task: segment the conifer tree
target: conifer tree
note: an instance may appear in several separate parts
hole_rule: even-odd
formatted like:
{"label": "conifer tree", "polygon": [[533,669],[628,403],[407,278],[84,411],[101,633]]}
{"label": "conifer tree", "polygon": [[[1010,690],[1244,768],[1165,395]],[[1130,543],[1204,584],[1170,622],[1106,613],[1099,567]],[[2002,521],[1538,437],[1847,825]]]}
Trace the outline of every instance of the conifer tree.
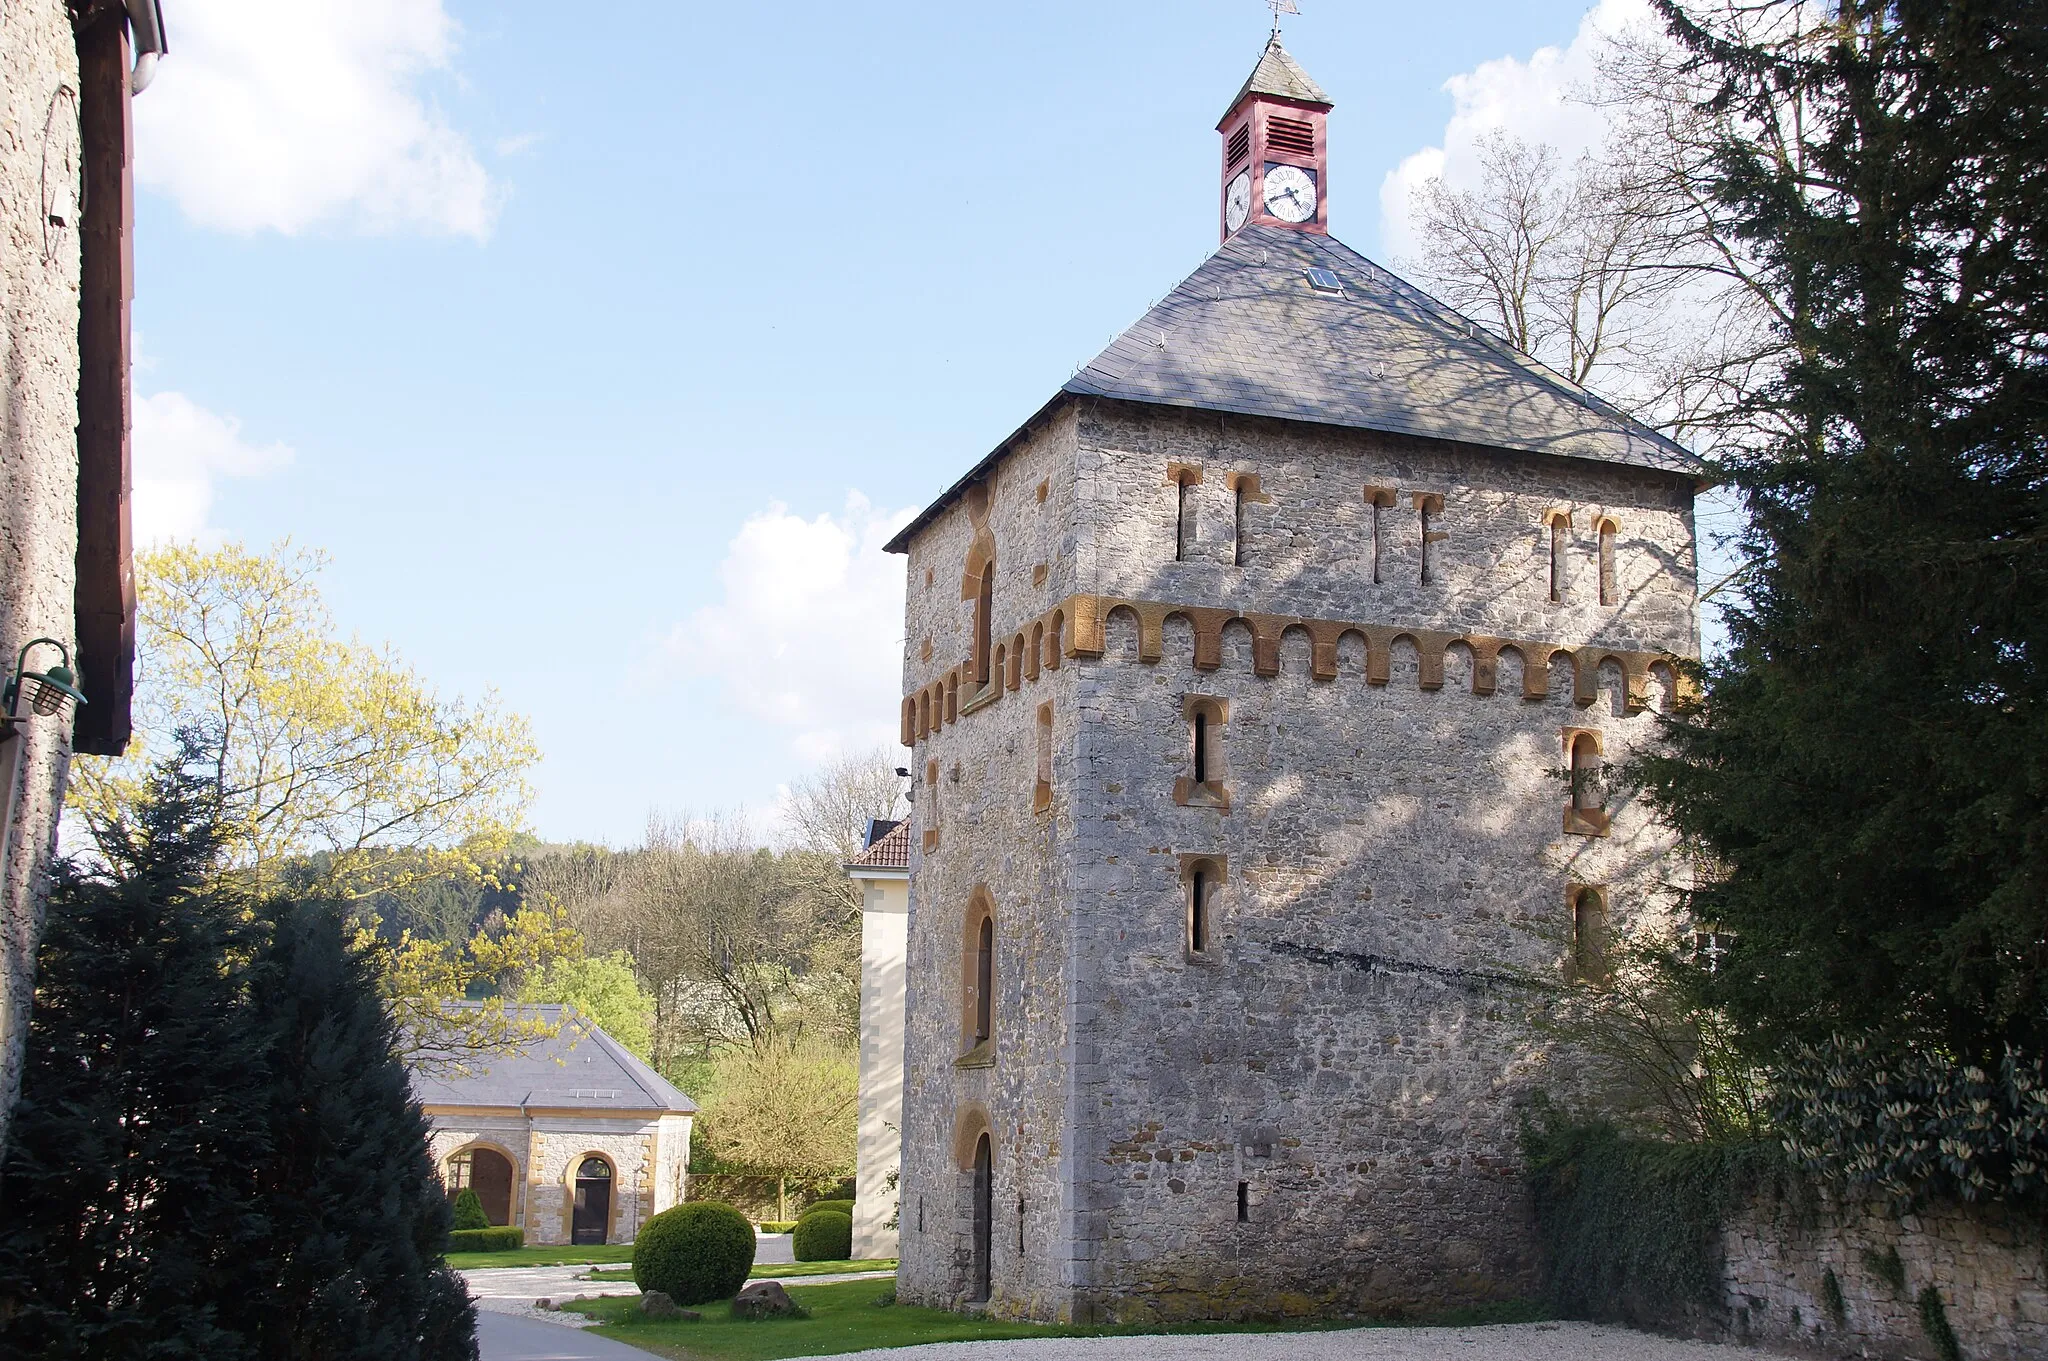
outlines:
{"label": "conifer tree", "polygon": [[1650,793],[1713,869],[1693,901],[1698,918],[1731,934],[1731,952],[1701,984],[1764,1056],[1835,1031],[1933,1043],[1956,1060],[1994,1068],[2006,1043],[2048,1051],[2048,242],[2048,5],[2039,0],[1657,0],[1668,23],[1747,130],[1720,146],[1713,192],[1765,262],[1786,303],[1791,363],[1781,384],[1759,397],[1799,432],[1727,470],[1748,501],[1753,568],[1723,658],[1703,669],[1703,694],[1669,724],[1670,752],[1642,767]]}
{"label": "conifer tree", "polygon": [[156,770],[149,796],[103,845],[113,863],[101,874],[60,863],[41,949],[24,1084],[0,1189],[0,1354],[116,1360],[131,1357],[253,1358],[257,1352],[236,1330],[256,1285],[246,1276],[242,1244],[264,1227],[248,1175],[269,1153],[261,1086],[249,1077],[261,1067],[261,1046],[242,1024],[241,985],[232,962],[255,944],[241,901],[215,887],[211,788],[178,762]]}
{"label": "conifer tree", "polygon": [[270,1153],[260,1171],[258,1192],[267,1217],[267,1232],[249,1248],[275,1286],[271,1304],[252,1321],[263,1357],[325,1361],[474,1361],[474,1313],[464,1285],[442,1258],[453,1214],[428,1156],[425,1119],[411,1096],[371,961],[351,941],[341,910],[333,904],[274,903],[272,935],[252,969],[251,1022],[265,1045]]}

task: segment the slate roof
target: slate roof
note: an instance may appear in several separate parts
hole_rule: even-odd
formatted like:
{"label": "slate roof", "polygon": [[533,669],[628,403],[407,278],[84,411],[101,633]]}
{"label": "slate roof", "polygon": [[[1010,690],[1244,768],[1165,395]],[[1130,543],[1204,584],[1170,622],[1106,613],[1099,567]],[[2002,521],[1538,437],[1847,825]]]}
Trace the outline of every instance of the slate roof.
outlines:
{"label": "slate roof", "polygon": [[1248,94],[1259,93],[1316,105],[1331,106],[1327,96],[1284,49],[1277,34],[1273,35],[1253,72],[1225,112],[1225,119]]}
{"label": "slate roof", "polygon": [[414,1098],[424,1105],[454,1106],[584,1108],[599,1114],[609,1111],[651,1111],[695,1113],[697,1104],[586,1018],[561,1005],[547,1004],[520,1009],[560,1028],[554,1036],[536,1039],[518,1052],[471,1061],[469,1073],[454,1075],[413,1071],[411,1082]]}
{"label": "slate roof", "polygon": [[[1025,429],[1070,398],[1087,396],[1397,433],[1526,452],[1633,465],[1697,478],[1703,467],[1694,455],[1332,238],[1285,227],[1248,225],[1069,381]],[[1008,450],[1007,440],[892,539],[889,551],[907,551],[911,538]],[[1343,286],[1339,296],[1316,292],[1305,277],[1310,267],[1331,270]]]}
{"label": "slate roof", "polygon": [[909,822],[905,820],[897,823],[884,835],[846,865],[846,869],[898,869],[907,870],[909,861]]}

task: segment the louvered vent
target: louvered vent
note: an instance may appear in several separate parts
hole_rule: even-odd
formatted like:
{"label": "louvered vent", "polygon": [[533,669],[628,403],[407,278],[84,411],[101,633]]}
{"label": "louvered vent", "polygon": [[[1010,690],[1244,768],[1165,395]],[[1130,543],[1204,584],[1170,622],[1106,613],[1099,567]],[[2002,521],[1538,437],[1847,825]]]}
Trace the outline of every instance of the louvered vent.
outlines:
{"label": "louvered vent", "polygon": [[1315,150],[1314,130],[1311,122],[1275,117],[1269,125],[1269,142],[1275,148],[1313,156]]}
{"label": "louvered vent", "polygon": [[1233,169],[1249,156],[1251,133],[1249,123],[1236,130],[1229,139],[1227,151],[1227,169]]}

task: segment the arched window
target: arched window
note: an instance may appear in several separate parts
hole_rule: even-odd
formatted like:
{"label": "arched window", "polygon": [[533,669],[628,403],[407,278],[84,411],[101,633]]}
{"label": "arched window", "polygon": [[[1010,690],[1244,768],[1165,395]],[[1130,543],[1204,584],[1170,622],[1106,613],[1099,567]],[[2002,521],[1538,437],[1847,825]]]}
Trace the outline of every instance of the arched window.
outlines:
{"label": "arched window", "polygon": [[1597,732],[1581,729],[1567,729],[1565,739],[1568,759],[1569,799],[1565,814],[1564,829],[1568,832],[1586,835],[1605,835],[1609,828],[1610,818],[1605,806],[1604,763],[1600,736]]}
{"label": "arched window", "polygon": [[1188,948],[1197,953],[1206,951],[1209,940],[1209,895],[1213,887],[1213,876],[1205,866],[1197,866],[1190,874],[1188,929]]}
{"label": "arched window", "polygon": [[992,612],[995,563],[992,557],[983,569],[976,602],[974,624],[974,674],[976,686],[986,686],[990,680],[992,657]]}
{"label": "arched window", "polygon": [[961,1019],[964,1054],[961,1062],[969,1067],[993,1063],[994,1024],[996,1017],[996,937],[994,906],[985,886],[979,886],[971,894],[962,926]]}
{"label": "arched window", "polygon": [[1221,857],[1201,856],[1182,856],[1181,874],[1184,927],[1183,945],[1191,960],[1208,955],[1214,947],[1219,890],[1225,881],[1226,869]]}
{"label": "arched window", "polygon": [[1175,487],[1175,544],[1174,561],[1186,561],[1196,542],[1197,536],[1196,505],[1191,489],[1202,482],[1202,470],[1199,466],[1174,462],[1167,465],[1167,478]]}
{"label": "arched window", "polygon": [[1247,489],[1243,481],[1238,481],[1234,487],[1233,564],[1242,567],[1245,562],[1245,508],[1247,497]]}
{"label": "arched window", "polygon": [[1545,513],[1544,519],[1549,529],[1548,567],[1548,601],[1561,604],[1564,598],[1566,571],[1566,554],[1571,521],[1569,512],[1554,509]]}
{"label": "arched window", "polygon": [[1033,806],[1035,812],[1046,811],[1051,805],[1052,760],[1053,752],[1053,703],[1047,702],[1038,707],[1036,715],[1036,773],[1034,789]]}
{"label": "arched window", "polygon": [[1615,557],[1617,524],[1613,519],[1603,517],[1597,525],[1599,602],[1603,606],[1617,604],[1618,592]]}
{"label": "arched window", "polygon": [[994,993],[994,931],[992,917],[984,916],[979,926],[976,951],[975,1022],[974,1039],[977,1044],[986,1043],[992,1036]]}
{"label": "arched window", "polygon": [[1572,970],[1575,980],[1596,985],[1608,980],[1609,961],[1607,909],[1604,892],[1594,886],[1577,886],[1571,891],[1572,927]]}
{"label": "arched window", "polygon": [[1185,774],[1175,782],[1174,799],[1178,805],[1212,807],[1227,811],[1229,806],[1223,745],[1224,732],[1228,714],[1227,701],[1209,696],[1189,695],[1183,697],[1183,714],[1187,723],[1189,763]]}
{"label": "arched window", "polygon": [[1209,761],[1208,714],[1203,710],[1197,709],[1192,720],[1192,774],[1196,784],[1205,783],[1209,778]]}

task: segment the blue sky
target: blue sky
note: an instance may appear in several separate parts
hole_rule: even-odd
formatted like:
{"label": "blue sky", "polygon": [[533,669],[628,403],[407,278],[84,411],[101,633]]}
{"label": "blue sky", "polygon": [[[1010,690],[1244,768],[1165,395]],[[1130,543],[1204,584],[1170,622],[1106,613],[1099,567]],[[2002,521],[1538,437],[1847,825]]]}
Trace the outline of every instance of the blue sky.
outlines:
{"label": "blue sky", "polygon": [[[765,810],[823,754],[893,739],[901,564],[874,551],[903,512],[925,504],[1215,247],[1215,122],[1259,55],[1270,17],[1259,0],[1142,0],[1138,3],[654,5],[616,7],[602,24],[557,4],[366,0],[343,16],[279,14],[262,0],[177,0],[169,9],[173,53],[138,104],[138,515],[142,530],[318,546],[333,557],[323,584],[343,628],[394,647],[448,693],[496,692],[532,720],[545,753],[532,825],[548,837],[630,841],[652,811]],[[1385,260],[1382,187],[1443,165],[1474,125],[1506,123],[1570,141],[1581,118],[1558,99],[1583,53],[1584,0],[1451,0],[1431,6],[1304,0],[1285,42],[1332,97],[1331,225],[1337,236]]]}

